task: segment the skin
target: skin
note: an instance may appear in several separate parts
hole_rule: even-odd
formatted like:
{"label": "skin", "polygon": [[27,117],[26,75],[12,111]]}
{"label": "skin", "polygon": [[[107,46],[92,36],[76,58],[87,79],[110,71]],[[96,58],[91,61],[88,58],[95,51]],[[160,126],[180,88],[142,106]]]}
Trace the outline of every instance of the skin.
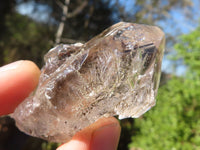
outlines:
{"label": "skin", "polygon": [[[19,103],[23,101],[36,87],[38,83],[39,79],[40,71],[38,67],[34,63],[30,61],[26,61],[22,60],[23,61],[18,61],[2,67],[0,67],[0,115],[6,115],[12,113]],[[116,150],[118,145],[120,134],[121,129],[118,120],[113,117],[108,118],[103,118],[99,120],[83,130],[77,133],[69,142],[65,143],[58,148],[58,150]]]}

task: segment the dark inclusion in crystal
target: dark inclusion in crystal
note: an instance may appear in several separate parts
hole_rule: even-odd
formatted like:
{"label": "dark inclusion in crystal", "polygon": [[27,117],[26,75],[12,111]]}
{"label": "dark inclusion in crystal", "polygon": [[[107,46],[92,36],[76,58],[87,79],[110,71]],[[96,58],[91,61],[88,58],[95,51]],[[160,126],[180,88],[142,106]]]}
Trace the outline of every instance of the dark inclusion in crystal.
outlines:
{"label": "dark inclusion in crystal", "polygon": [[14,118],[19,129],[30,135],[39,137],[50,141],[61,142],[65,142],[70,139],[74,134],[102,117],[117,116],[121,119],[131,117],[135,118],[140,116],[155,105],[155,99],[159,83],[161,64],[163,55],[165,40],[164,33],[158,27],[139,24],[120,22],[107,29],[100,34],[84,44],[79,43],[68,45],[67,44],[59,45],[49,51],[45,56],[45,64],[42,70],[38,87],[34,93],[18,106],[12,116]]}

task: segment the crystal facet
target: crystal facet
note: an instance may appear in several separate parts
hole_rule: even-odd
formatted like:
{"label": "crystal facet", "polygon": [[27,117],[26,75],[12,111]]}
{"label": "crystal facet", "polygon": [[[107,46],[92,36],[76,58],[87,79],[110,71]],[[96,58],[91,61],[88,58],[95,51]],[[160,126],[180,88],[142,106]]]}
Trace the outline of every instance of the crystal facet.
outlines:
{"label": "crystal facet", "polygon": [[68,45],[67,44],[59,45],[49,51],[45,56],[45,65],[42,69],[39,84],[35,92],[17,107],[15,111],[11,116],[15,119],[18,128],[28,134],[51,141],[58,142],[67,142],[77,132],[91,124],[102,117],[114,116],[118,115],[120,119],[131,117],[135,118],[140,116],[147,111],[154,105],[160,78],[160,73],[165,41],[164,33],[158,27],[146,25],[130,23],[120,22],[107,29],[100,34],[84,44],[79,43]]}

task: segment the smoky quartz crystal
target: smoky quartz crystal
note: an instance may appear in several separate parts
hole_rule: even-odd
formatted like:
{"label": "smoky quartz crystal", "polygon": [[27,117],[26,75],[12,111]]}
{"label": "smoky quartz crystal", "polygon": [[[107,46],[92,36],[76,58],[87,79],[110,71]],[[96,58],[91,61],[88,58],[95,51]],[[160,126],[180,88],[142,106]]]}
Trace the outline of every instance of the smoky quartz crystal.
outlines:
{"label": "smoky quartz crystal", "polygon": [[153,26],[132,23],[120,22],[107,29],[100,34],[84,44],[79,43],[71,44],[61,44],[50,50],[44,57],[45,63],[43,67],[38,86],[36,90],[16,108],[15,112],[10,116],[15,119],[17,127],[24,132],[30,135],[42,138],[50,141],[59,142],[67,142],[77,132],[91,124],[102,117],[117,116],[121,119],[130,117],[137,118],[154,106],[160,79],[161,66],[165,43],[165,37],[160,28]]}

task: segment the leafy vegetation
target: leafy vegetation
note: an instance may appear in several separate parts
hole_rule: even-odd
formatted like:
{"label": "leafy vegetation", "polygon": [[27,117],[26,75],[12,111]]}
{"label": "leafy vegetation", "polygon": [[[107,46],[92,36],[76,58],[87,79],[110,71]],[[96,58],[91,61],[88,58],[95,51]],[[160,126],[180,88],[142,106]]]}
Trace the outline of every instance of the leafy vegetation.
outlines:
{"label": "leafy vegetation", "polygon": [[41,66],[42,62],[42,57],[37,57],[44,55],[44,54],[52,45],[53,36],[53,32],[46,26],[35,22],[29,18],[25,16],[23,16],[17,13],[13,13],[12,15],[7,15],[6,17],[6,21],[4,22],[6,30],[2,40],[0,42],[0,47],[3,51],[2,63],[6,64],[20,59],[28,59],[33,61],[39,65]]}
{"label": "leafy vegetation", "polygon": [[188,68],[189,74],[192,74],[193,76],[200,77],[200,43],[200,25],[196,30],[187,35],[183,35],[180,37],[180,41],[179,44],[174,45],[177,52],[177,59],[183,59],[184,63],[190,68]]}

